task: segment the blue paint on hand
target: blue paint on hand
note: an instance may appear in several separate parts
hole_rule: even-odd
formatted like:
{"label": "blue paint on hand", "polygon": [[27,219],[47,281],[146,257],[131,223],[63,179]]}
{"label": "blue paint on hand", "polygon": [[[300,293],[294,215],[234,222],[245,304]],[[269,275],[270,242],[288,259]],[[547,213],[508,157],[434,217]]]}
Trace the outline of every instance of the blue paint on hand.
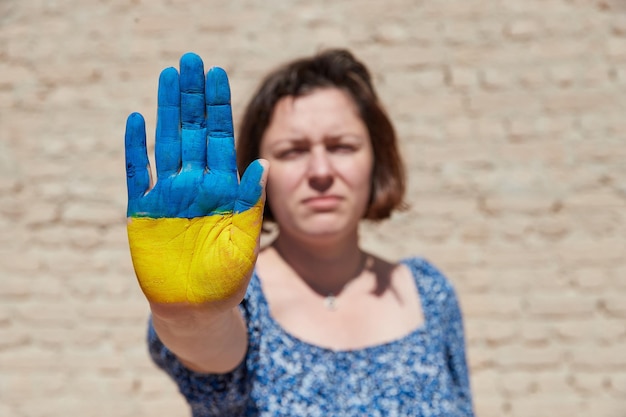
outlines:
{"label": "blue paint on hand", "polygon": [[239,183],[237,171],[229,84],[226,72],[220,68],[212,68],[204,76],[204,66],[200,57],[192,53],[187,53],[180,58],[180,75],[175,68],[168,68],[162,71],[159,80],[155,154],[157,181],[150,190],[150,169],[146,146],[145,120],[139,113],[133,113],[127,118],[125,141],[128,196],[127,217],[171,218],[191,218],[244,211],[256,204],[262,196],[262,188],[259,182],[263,173],[263,167],[257,160],[250,165]]}

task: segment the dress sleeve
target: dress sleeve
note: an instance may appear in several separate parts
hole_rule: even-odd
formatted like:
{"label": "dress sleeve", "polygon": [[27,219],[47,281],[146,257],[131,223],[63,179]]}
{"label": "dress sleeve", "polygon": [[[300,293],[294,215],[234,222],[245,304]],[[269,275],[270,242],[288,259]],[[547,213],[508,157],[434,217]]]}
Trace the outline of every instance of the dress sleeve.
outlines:
{"label": "dress sleeve", "polygon": [[446,360],[457,395],[457,405],[458,415],[467,416],[474,416],[468,366],[467,363],[463,319],[462,314],[454,287],[451,283],[442,273],[429,263],[425,262],[428,276],[430,275],[441,284],[441,302],[442,333],[445,349]]}
{"label": "dress sleeve", "polygon": [[250,388],[248,373],[245,360],[231,372],[224,374],[208,374],[195,372],[184,366],[176,356],[162,343],[152,325],[151,319],[148,326],[147,342],[150,355],[155,364],[169,375],[178,386],[180,392],[185,397],[191,408],[194,417],[217,416],[231,416],[244,415]]}

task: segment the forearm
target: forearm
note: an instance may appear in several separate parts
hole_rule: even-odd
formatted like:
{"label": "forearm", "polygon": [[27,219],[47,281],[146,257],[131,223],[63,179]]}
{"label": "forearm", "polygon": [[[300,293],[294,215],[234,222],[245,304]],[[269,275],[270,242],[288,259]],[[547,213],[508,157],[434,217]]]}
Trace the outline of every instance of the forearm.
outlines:
{"label": "forearm", "polygon": [[209,373],[226,373],[237,367],[244,358],[247,350],[247,332],[246,325],[239,309],[235,307],[219,313],[200,310],[180,309],[164,309],[163,306],[152,305],[152,320],[154,328],[160,339],[167,348],[174,353],[185,366],[196,372]]}

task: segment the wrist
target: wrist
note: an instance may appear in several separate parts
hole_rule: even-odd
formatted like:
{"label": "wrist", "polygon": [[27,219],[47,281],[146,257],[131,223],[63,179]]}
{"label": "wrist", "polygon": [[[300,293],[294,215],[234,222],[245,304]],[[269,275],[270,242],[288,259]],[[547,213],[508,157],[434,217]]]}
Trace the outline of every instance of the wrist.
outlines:
{"label": "wrist", "polygon": [[228,328],[239,313],[237,307],[222,309],[199,307],[177,304],[150,303],[153,325],[159,334],[166,332],[170,335],[181,337],[187,335],[196,335],[200,332],[208,331],[212,333],[220,332],[221,329]]}

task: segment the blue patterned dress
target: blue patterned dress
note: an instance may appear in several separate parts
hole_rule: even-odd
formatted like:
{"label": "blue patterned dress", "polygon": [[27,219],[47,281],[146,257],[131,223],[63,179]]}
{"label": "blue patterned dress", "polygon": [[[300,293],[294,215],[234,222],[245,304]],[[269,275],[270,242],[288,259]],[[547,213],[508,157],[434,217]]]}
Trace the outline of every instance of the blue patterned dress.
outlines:
{"label": "blue patterned dress", "polygon": [[218,375],[197,373],[185,368],[161,342],[150,323],[148,337],[150,354],[157,365],[171,376],[190,405],[194,417],[217,416],[300,416],[315,417],[344,416],[397,416],[450,417],[473,416],[473,411],[465,349],[462,318],[454,290],[448,280],[428,262],[418,257],[402,261],[412,270],[421,299],[425,323],[410,334],[391,342],[355,350],[333,350],[306,343],[287,333],[271,316],[258,276],[254,274],[241,307],[248,326],[249,348],[245,359],[233,372]]}

